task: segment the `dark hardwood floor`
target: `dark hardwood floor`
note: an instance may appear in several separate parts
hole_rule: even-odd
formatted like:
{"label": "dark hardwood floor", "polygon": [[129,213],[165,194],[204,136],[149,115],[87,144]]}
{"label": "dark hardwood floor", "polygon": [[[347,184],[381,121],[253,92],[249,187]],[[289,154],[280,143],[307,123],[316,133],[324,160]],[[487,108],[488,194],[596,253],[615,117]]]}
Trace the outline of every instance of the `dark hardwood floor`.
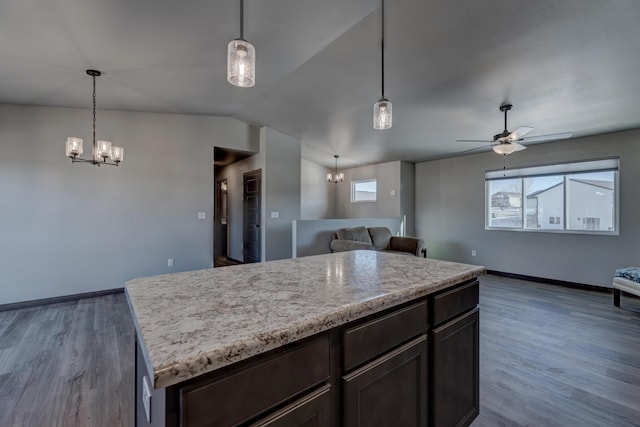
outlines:
{"label": "dark hardwood floor", "polygon": [[134,370],[134,328],[123,293],[69,302],[0,312],[0,426],[40,427],[57,426],[133,426]]}
{"label": "dark hardwood floor", "polygon": [[[480,297],[481,316],[480,327],[480,414],[471,426],[640,426],[640,314],[613,307],[610,293],[581,290],[488,275],[481,278]],[[638,307],[638,300],[623,297],[623,305]]]}
{"label": "dark hardwood floor", "polygon": [[[611,295],[488,275],[481,278],[480,296],[481,316],[481,402],[480,415],[471,426],[640,426],[640,314],[613,307]],[[0,312],[0,426],[133,426],[133,327],[124,295],[118,294],[46,306]],[[623,306],[640,308],[640,300],[623,297]]]}

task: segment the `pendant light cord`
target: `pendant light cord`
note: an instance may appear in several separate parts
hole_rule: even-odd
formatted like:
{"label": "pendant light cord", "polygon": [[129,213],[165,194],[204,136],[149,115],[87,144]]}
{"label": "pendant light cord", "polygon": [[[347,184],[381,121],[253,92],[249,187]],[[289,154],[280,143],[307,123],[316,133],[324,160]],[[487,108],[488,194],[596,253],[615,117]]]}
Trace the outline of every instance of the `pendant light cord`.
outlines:
{"label": "pendant light cord", "polygon": [[384,0],[381,0],[381,26],[382,30],[381,47],[381,86],[382,98],[385,99],[384,92],[384,37],[385,30],[384,21]]}
{"label": "pendant light cord", "polygon": [[93,80],[93,94],[92,98],[93,102],[93,143],[94,151],[95,153],[96,143],[96,76],[94,75],[92,76]]}
{"label": "pendant light cord", "polygon": [[244,21],[243,23],[244,17],[244,0],[241,0],[240,3],[240,39],[244,40]]}

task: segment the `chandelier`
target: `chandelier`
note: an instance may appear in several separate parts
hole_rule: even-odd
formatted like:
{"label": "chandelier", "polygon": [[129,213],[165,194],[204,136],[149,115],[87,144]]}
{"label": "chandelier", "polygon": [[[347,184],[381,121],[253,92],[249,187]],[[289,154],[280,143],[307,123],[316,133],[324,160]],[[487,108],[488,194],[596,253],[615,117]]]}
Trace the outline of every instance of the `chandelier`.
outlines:
{"label": "chandelier", "polygon": [[253,87],[255,84],[255,49],[253,45],[244,39],[244,0],[240,0],[240,37],[231,41],[228,45],[227,68],[227,78],[228,82],[235,86],[242,87]]}
{"label": "chandelier", "polygon": [[373,127],[377,130],[384,130],[392,127],[392,104],[384,95],[384,0],[381,0],[381,33],[382,31],[381,46],[381,98],[374,104],[373,119]]}
{"label": "chandelier", "polygon": [[93,118],[92,159],[87,159],[79,157],[83,154],[83,139],[76,137],[68,137],[65,148],[66,156],[72,160],[72,163],[89,163],[96,166],[107,165],[118,166],[123,159],[124,148],[118,146],[114,146],[110,141],[102,140],[96,140],[96,77],[100,76],[102,72],[95,70],[86,70],[86,73],[93,78]]}
{"label": "chandelier", "polygon": [[334,155],[335,161],[334,174],[328,173],[327,176],[327,182],[332,183],[336,183],[336,184],[344,181],[344,173],[338,173],[337,164],[338,159],[339,157],[338,155]]}

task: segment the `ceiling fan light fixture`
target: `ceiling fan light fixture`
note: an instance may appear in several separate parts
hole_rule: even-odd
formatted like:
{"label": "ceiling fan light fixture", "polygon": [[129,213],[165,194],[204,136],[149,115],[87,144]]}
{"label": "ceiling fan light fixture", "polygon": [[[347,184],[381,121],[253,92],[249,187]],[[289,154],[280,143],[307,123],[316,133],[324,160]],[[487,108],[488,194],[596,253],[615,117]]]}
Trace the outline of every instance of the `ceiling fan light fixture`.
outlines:
{"label": "ceiling fan light fixture", "polygon": [[251,43],[244,39],[244,0],[240,0],[240,37],[231,41],[228,45],[227,64],[227,81],[231,84],[238,87],[253,87],[255,84],[255,48]]}
{"label": "ceiling fan light fixture", "polygon": [[493,151],[499,154],[503,155],[507,155],[517,151],[518,147],[510,143],[506,142],[505,143],[501,143],[493,146]]}

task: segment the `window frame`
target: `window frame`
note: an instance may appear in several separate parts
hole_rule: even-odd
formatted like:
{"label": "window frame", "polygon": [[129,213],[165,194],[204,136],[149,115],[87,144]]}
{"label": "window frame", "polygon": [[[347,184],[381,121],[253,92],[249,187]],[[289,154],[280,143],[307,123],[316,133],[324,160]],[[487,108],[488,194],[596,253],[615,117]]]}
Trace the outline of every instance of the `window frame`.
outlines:
{"label": "window frame", "polygon": [[[484,222],[485,230],[492,231],[508,231],[542,233],[602,235],[620,235],[619,182],[619,175],[620,171],[619,156],[610,158],[560,163],[509,169],[486,171],[485,175],[484,214],[485,218]],[[568,210],[567,184],[570,176],[575,175],[596,172],[614,172],[613,183],[613,230],[593,230],[569,229],[567,214]],[[549,176],[559,176],[563,176],[563,208],[561,220],[563,224],[563,229],[526,228],[527,220],[527,209],[525,183],[526,178]],[[490,182],[505,179],[521,179],[521,207],[522,227],[500,227],[490,226],[491,213]]]}
{"label": "window frame", "polygon": [[[371,179],[355,180],[351,181],[351,203],[373,203],[377,202],[377,178],[369,178]],[[376,184],[375,199],[371,200],[357,200],[356,197],[356,184],[365,183],[370,183],[368,182],[373,182]]]}

